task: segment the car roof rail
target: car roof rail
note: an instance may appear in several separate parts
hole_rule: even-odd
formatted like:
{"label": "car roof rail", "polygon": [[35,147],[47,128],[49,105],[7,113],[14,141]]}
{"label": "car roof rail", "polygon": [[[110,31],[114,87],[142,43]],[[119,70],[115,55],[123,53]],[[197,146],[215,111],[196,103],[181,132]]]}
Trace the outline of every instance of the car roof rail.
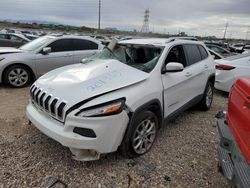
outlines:
{"label": "car roof rail", "polygon": [[194,37],[171,37],[170,37],[168,42],[167,40],[167,43],[172,42],[176,40],[185,40],[194,41],[198,41],[198,39]]}

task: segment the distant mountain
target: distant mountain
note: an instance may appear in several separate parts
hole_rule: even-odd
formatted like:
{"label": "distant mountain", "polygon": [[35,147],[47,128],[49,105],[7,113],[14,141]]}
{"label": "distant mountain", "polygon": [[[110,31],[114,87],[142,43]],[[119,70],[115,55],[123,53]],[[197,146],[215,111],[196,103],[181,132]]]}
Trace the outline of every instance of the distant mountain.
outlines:
{"label": "distant mountain", "polygon": [[44,24],[59,25],[64,25],[62,24],[57,22],[49,21],[34,20],[16,20],[10,19],[6,19],[1,21],[5,21],[13,23],[17,22],[30,24],[35,23],[40,24]]}

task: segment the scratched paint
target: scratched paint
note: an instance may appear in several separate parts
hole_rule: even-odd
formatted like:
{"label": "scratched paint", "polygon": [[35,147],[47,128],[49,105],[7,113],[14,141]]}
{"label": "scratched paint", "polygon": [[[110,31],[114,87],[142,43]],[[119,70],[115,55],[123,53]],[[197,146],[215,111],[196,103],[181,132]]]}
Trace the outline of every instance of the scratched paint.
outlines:
{"label": "scratched paint", "polygon": [[93,91],[94,91],[99,88],[104,86],[105,85],[109,82],[115,79],[116,78],[121,77],[122,75],[122,73],[116,70],[113,70],[115,71],[111,71],[110,73],[107,73],[102,76],[98,79],[96,80],[92,83],[90,84],[92,85],[87,86],[87,90],[92,92]]}

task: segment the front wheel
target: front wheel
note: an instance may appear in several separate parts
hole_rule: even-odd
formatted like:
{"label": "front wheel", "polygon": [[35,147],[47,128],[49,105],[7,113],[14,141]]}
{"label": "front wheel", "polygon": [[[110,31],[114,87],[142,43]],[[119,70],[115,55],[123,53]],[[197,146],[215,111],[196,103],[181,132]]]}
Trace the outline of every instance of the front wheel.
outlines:
{"label": "front wheel", "polygon": [[150,150],[156,138],[156,134],[158,129],[158,119],[156,115],[153,112],[149,111],[144,111],[135,116],[137,117],[136,118],[128,129],[127,133],[125,137],[121,146],[122,152],[126,157],[132,158],[144,154]]}
{"label": "front wheel", "polygon": [[3,80],[5,84],[11,87],[18,88],[24,87],[28,85],[30,83],[31,79],[31,74],[29,70],[29,69],[24,66],[20,65],[14,65],[12,66],[7,68],[4,72],[3,76]]}
{"label": "front wheel", "polygon": [[208,111],[211,107],[213,101],[214,87],[212,83],[210,82],[208,82],[206,88],[202,99],[200,103],[199,104],[200,109],[204,111]]}

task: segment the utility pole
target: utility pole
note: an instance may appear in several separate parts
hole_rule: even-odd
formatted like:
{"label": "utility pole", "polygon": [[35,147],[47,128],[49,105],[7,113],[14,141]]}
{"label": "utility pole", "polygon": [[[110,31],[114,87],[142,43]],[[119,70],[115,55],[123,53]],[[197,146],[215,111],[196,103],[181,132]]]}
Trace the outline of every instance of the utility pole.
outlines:
{"label": "utility pole", "polygon": [[225,28],[223,40],[224,39],[226,38],[226,35],[228,27],[228,23],[227,21]]}
{"label": "utility pole", "polygon": [[102,29],[101,28],[101,22],[100,24],[101,20],[101,0],[99,0],[99,12],[98,25],[98,30]]}
{"label": "utility pole", "polygon": [[246,33],[246,39],[244,40],[248,40],[248,35],[250,31],[250,26],[248,26]]}

